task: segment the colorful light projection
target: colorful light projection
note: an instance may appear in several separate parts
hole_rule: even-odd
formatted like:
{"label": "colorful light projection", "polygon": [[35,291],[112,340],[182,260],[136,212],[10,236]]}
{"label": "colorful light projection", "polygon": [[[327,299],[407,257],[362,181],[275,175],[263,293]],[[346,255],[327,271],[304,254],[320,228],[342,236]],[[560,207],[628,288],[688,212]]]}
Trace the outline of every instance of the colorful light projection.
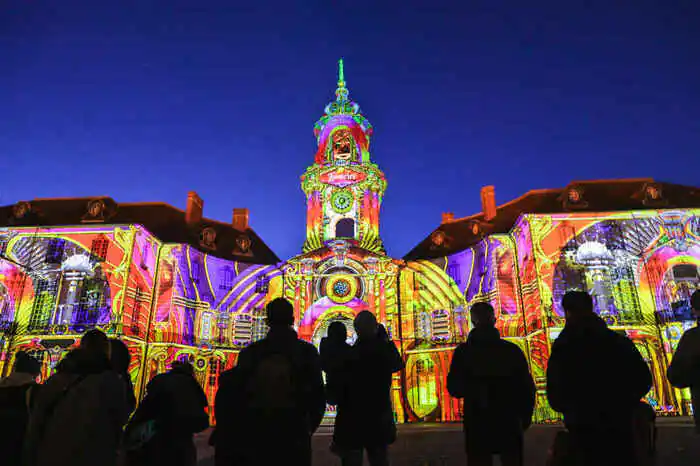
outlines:
{"label": "colorful light projection", "polygon": [[217,374],[233,364],[237,349],[265,335],[264,308],[270,294],[281,294],[275,287],[280,270],[276,267],[228,261],[201,252],[186,245],[163,244],[139,225],[44,228],[12,228],[0,230],[0,334],[2,349],[3,372],[8,370],[17,350],[27,350],[44,364],[43,376],[48,378],[59,360],[78,343],[79,337],[86,329],[96,327],[124,340],[132,353],[131,374],[138,394],[155,373],[154,368],[162,371],[173,358],[186,357],[196,363],[197,370],[211,373],[203,380],[206,392],[213,396],[218,381]]}
{"label": "colorful light projection", "polygon": [[379,253],[384,250],[379,234],[379,211],[386,185],[384,174],[370,160],[369,144],[373,130],[368,120],[361,114],[359,106],[349,100],[341,60],[339,64],[339,78],[335,101],[326,106],[324,116],[315,124],[314,131],[318,146],[314,164],[310,166],[302,176],[302,188],[307,198],[307,237],[303,251],[308,252],[321,248],[329,240],[342,238],[356,240],[363,249]]}
{"label": "colorful light projection", "polygon": [[402,347],[407,356],[406,386],[407,415],[409,419],[443,421],[459,419],[459,405],[445,391],[446,364],[454,347],[465,339],[469,325],[466,309],[477,301],[489,301],[496,309],[500,334],[522,347],[529,360],[538,390],[535,417],[536,422],[550,422],[559,418],[546,402],[546,365],[551,344],[565,324],[559,302],[566,291],[574,289],[586,290],[594,297],[596,312],[613,328],[624,333],[633,340],[652,370],[654,385],[646,400],[662,414],[688,413],[688,393],[671,388],[665,379],[665,370],[682,331],[690,326],[689,296],[700,284],[700,223],[697,211],[651,211],[597,214],[523,215],[508,235],[494,235],[466,250],[445,258],[407,262],[401,274],[403,336]]}

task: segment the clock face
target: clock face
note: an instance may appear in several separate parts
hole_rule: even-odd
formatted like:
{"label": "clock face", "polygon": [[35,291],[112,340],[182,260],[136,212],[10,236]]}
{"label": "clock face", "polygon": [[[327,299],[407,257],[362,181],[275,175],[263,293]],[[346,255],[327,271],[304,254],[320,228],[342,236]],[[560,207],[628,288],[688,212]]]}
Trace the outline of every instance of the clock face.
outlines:
{"label": "clock face", "polygon": [[353,204],[354,200],[351,192],[344,190],[335,190],[331,196],[331,205],[334,211],[338,213],[346,213],[352,209]]}

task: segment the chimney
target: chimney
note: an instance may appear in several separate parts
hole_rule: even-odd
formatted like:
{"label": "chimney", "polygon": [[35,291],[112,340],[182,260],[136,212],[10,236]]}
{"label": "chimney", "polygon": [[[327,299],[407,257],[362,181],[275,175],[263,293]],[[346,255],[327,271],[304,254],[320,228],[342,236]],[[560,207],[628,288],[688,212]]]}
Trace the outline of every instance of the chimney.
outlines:
{"label": "chimney", "polygon": [[490,185],[491,186],[484,186],[481,190],[481,195],[482,211],[484,215],[484,220],[489,221],[493,219],[496,215],[496,211],[495,190],[494,186]]}
{"label": "chimney", "polygon": [[186,211],[185,215],[186,223],[191,225],[194,224],[198,224],[202,220],[203,212],[203,201],[195,191],[189,191],[188,195]]}
{"label": "chimney", "polygon": [[246,231],[249,227],[249,210],[246,208],[233,208],[233,217],[232,224],[235,229],[241,231]]}
{"label": "chimney", "polygon": [[453,221],[454,221],[454,213],[450,212],[444,212],[446,213],[442,213],[442,224],[449,223]]}

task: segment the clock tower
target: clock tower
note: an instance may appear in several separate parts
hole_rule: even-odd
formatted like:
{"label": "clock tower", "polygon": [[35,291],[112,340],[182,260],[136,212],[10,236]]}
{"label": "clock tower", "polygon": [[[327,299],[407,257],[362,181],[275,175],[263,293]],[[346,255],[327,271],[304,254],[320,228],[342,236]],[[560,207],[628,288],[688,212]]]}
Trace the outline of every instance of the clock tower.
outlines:
{"label": "clock tower", "polygon": [[307,201],[307,236],[303,249],[306,253],[323,247],[333,240],[348,240],[361,248],[383,254],[384,250],[379,234],[379,215],[382,198],[386,188],[386,182],[383,172],[370,159],[369,145],[373,130],[368,120],[362,115],[358,104],[349,100],[349,94],[344,77],[342,58],[339,62],[338,82],[334,100],[325,107],[324,114],[313,127],[318,147],[314,162],[301,177],[303,190]]}

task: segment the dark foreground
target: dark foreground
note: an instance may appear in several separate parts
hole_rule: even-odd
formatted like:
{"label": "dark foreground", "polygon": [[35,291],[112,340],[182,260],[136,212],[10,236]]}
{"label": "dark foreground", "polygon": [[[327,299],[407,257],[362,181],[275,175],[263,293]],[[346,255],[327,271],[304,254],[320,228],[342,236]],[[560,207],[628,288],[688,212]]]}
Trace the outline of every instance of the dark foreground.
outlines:
{"label": "dark foreground", "polygon": [[[399,426],[399,438],[391,448],[392,462],[393,466],[442,466],[465,465],[466,461],[463,449],[461,426],[457,424],[414,424]],[[657,466],[694,466],[700,464],[700,435],[695,435],[690,418],[663,418],[658,420]],[[544,466],[548,448],[555,433],[561,426],[536,425],[526,433],[526,466]],[[328,427],[323,429],[314,436],[314,465],[340,465],[340,460],[329,452],[331,431]],[[213,452],[206,442],[208,434],[198,437],[199,466],[213,466]]]}

